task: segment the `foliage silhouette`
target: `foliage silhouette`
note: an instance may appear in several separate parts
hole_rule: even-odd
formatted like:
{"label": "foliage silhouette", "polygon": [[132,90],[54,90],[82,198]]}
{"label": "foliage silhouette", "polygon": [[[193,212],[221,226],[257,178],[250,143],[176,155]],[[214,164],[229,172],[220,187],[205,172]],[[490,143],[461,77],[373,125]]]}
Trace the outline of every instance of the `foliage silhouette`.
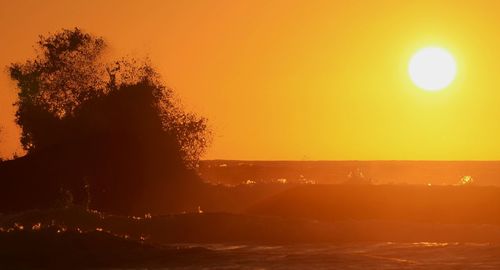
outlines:
{"label": "foliage silhouette", "polygon": [[[175,195],[182,196],[180,190],[202,184],[192,169],[207,146],[209,135],[206,119],[184,111],[175,98],[173,91],[165,86],[148,60],[124,59],[110,62],[105,61],[106,44],[104,40],[75,28],[40,38],[36,57],[23,63],[12,64],[9,68],[11,78],[16,81],[19,88],[16,117],[16,121],[22,130],[21,142],[28,154],[17,162],[3,166],[4,175],[20,179],[24,189],[41,189],[34,193],[33,204],[49,205],[51,200],[61,194],[70,194],[72,203],[87,204],[90,197],[90,207],[113,212],[134,212],[149,211],[161,197],[168,197],[172,203]],[[32,173],[18,171],[23,167],[28,167]],[[39,191],[51,195],[37,196]],[[11,185],[11,189],[16,189],[16,185]],[[0,166],[0,179],[3,179]]]}

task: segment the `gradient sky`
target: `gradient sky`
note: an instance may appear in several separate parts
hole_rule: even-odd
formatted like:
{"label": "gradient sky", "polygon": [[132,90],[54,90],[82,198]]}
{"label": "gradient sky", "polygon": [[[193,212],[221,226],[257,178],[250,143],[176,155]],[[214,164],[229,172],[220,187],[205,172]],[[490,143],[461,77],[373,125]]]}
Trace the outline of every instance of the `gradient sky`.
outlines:
{"label": "gradient sky", "polygon": [[[149,56],[169,86],[174,88],[187,108],[209,118],[215,136],[205,158],[240,159],[359,159],[420,159],[481,160],[500,159],[500,19],[500,1],[295,1],[289,0],[133,1],[0,1],[0,67],[31,57],[38,35],[76,26],[106,39],[115,55]],[[413,53],[425,46],[440,46],[453,53],[458,65],[458,75],[453,84],[443,91],[434,93],[422,91],[413,85],[407,74],[408,61]],[[0,124],[2,128],[0,154],[7,157],[20,149],[17,142],[18,131],[13,123],[15,88],[3,67],[0,76]]]}

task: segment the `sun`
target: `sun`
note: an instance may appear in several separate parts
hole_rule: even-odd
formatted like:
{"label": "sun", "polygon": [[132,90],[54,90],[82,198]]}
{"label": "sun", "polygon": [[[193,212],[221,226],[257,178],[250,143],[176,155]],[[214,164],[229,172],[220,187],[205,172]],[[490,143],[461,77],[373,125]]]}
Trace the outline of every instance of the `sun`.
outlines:
{"label": "sun", "polygon": [[438,91],[443,89],[452,83],[455,78],[457,70],[455,61],[453,57],[449,52],[442,48],[434,47],[427,47],[420,50],[413,55],[409,63],[409,74],[412,81],[420,88],[427,91]]}

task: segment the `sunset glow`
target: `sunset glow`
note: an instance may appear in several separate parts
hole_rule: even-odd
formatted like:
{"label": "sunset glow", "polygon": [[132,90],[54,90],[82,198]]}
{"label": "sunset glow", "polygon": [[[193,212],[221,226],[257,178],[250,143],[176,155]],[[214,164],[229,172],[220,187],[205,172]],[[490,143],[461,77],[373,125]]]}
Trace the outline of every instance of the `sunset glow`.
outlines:
{"label": "sunset glow", "polygon": [[0,177],[0,269],[325,269],[380,270],[403,269],[500,269],[500,34],[500,1],[402,0],[142,0],[80,0],[0,1]]}
{"label": "sunset glow", "polygon": [[[0,28],[7,42],[2,42],[0,60],[3,65],[28,58],[38,35],[57,31],[63,27],[78,26],[91,33],[102,35],[113,47],[108,51],[112,55],[127,54],[150,57],[168,85],[173,88],[188,109],[207,117],[215,136],[204,157],[208,159],[293,160],[300,159],[359,160],[470,160],[500,159],[500,129],[497,104],[500,99],[496,70],[500,70],[499,53],[500,40],[495,23],[500,23],[496,10],[500,10],[500,2],[484,1],[477,3],[450,1],[421,1],[409,3],[405,1],[317,1],[203,1],[186,3],[175,1],[149,1],[144,5],[137,5],[132,2],[90,1],[61,5],[59,1],[29,5],[5,2],[0,10]],[[409,61],[420,49],[436,46],[451,53],[456,62],[457,76],[443,91],[428,92],[416,85],[409,76]],[[13,84],[4,73],[1,77],[0,121],[3,131],[1,155],[5,157],[22,152],[19,146],[19,131],[13,121],[15,109],[11,106],[16,97]],[[30,20],[37,21],[21,31],[10,27]],[[133,20],[140,13],[145,19]]]}

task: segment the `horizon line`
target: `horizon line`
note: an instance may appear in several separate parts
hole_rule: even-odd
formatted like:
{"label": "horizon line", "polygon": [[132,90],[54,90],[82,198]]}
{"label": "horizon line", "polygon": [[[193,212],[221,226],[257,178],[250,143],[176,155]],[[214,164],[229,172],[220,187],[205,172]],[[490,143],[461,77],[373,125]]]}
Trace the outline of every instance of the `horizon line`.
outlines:
{"label": "horizon line", "polygon": [[232,161],[255,162],[387,162],[391,161],[392,162],[396,161],[401,162],[500,162],[500,159],[490,160],[473,159],[465,160],[461,160],[448,159],[450,160],[442,159],[358,159],[298,159],[225,159],[216,158],[212,159],[200,159],[200,161]]}

